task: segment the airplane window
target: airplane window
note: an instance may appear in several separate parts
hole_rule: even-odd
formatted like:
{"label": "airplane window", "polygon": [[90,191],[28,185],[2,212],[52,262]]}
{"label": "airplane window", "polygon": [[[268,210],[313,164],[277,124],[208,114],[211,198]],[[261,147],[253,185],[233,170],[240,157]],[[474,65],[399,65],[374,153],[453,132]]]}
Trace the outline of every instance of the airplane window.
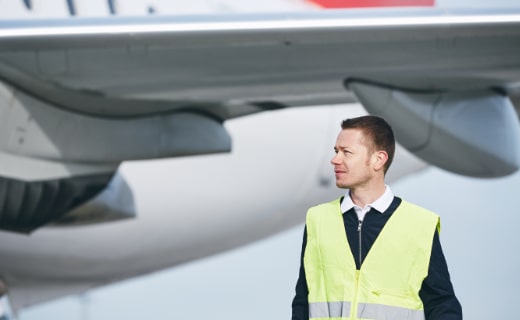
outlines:
{"label": "airplane window", "polygon": [[32,5],[31,0],[23,0],[23,2],[26,8],[30,10],[32,10]]}

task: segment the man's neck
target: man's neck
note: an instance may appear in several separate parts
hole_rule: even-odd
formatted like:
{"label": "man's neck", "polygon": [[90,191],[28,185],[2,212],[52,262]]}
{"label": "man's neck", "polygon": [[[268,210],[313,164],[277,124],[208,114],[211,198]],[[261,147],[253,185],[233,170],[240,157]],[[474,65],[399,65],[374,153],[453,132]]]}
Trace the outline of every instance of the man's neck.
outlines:
{"label": "man's neck", "polygon": [[363,208],[367,205],[372,203],[381,197],[384,193],[386,189],[384,182],[378,184],[374,186],[374,185],[363,187],[358,187],[354,189],[350,189],[350,196],[354,204],[362,208]]}

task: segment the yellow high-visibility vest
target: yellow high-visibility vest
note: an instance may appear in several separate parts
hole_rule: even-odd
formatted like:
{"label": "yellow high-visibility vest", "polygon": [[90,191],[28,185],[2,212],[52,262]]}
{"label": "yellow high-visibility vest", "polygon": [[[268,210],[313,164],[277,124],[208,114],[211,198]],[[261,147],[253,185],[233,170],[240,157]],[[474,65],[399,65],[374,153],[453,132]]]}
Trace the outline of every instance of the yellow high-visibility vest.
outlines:
{"label": "yellow high-visibility vest", "polygon": [[403,201],[389,219],[370,249],[358,271],[347,239],[339,199],[309,209],[306,222],[307,234],[307,242],[304,255],[304,266],[308,288],[309,316],[312,320],[328,319],[424,320],[424,309],[419,293],[423,280],[427,276],[432,246],[432,242],[435,230],[440,228],[440,217],[427,210],[407,202]]}

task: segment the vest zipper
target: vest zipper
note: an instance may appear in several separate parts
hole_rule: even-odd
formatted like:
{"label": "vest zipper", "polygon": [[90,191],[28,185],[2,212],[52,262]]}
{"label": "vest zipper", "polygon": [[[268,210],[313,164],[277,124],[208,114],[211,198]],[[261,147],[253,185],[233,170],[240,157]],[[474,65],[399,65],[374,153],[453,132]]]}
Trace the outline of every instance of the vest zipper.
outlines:
{"label": "vest zipper", "polygon": [[360,274],[360,270],[356,270],[355,273],[355,289],[350,316],[349,320],[350,319],[357,319],[358,309],[359,290]]}
{"label": "vest zipper", "polygon": [[359,257],[358,255],[359,263],[359,268],[361,268],[362,260],[362,236],[361,232],[362,226],[363,221],[362,220],[358,220],[358,230],[357,228],[358,234],[359,252],[358,251]]}

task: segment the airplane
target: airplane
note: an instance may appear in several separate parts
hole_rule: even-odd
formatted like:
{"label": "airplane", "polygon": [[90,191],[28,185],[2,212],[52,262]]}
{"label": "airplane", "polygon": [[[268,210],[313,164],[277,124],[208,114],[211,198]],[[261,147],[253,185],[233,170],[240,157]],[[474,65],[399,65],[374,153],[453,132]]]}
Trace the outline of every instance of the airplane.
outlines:
{"label": "airplane", "polygon": [[59,18],[34,20],[33,10],[47,8],[39,1],[18,1],[0,15],[19,14],[15,20],[0,20],[0,81],[2,209],[0,216],[0,294],[8,294],[13,310],[174,266],[258,240],[302,222],[307,207],[338,195],[328,163],[340,120],[367,112],[384,116],[393,125],[400,147],[389,181],[432,165],[463,175],[488,178],[509,175],[520,167],[520,130],[518,123],[520,84],[520,10],[459,9],[415,8],[320,10],[316,4],[277,1],[277,10],[231,14],[231,4],[221,5],[222,14],[171,15],[165,2],[137,2],[150,16],[136,18],[130,2],[96,1],[101,17],[81,17],[82,8],[91,13],[86,1],[55,1]]}

